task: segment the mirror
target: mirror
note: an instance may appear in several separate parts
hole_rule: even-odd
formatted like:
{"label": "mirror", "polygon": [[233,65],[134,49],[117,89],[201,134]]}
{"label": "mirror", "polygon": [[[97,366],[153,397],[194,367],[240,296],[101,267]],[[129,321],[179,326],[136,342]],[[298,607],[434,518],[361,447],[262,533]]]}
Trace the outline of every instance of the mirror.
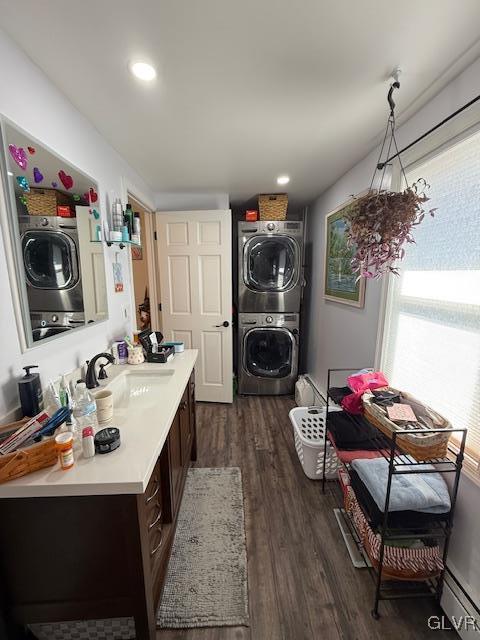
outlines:
{"label": "mirror", "polygon": [[19,290],[27,346],[31,347],[40,341],[54,338],[91,323],[106,320],[108,316],[103,236],[97,183],[28,134],[3,118],[1,125],[1,139],[3,158],[1,169],[7,204],[7,224],[13,251],[17,281],[10,284]]}

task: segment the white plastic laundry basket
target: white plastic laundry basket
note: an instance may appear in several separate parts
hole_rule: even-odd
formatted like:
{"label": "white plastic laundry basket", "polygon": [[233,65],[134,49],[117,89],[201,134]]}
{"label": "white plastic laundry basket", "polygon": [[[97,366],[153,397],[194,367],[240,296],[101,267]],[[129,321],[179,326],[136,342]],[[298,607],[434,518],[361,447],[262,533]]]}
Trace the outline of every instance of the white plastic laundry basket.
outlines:
{"label": "white plastic laundry basket", "polygon": [[[290,420],[293,426],[296,450],[302,465],[305,474],[311,479],[321,479],[323,474],[324,443],[326,435],[326,408],[321,406],[312,406],[308,407],[297,407],[292,409],[289,414]],[[326,468],[326,479],[335,479],[337,471],[340,465],[334,449],[329,441],[327,443]]]}

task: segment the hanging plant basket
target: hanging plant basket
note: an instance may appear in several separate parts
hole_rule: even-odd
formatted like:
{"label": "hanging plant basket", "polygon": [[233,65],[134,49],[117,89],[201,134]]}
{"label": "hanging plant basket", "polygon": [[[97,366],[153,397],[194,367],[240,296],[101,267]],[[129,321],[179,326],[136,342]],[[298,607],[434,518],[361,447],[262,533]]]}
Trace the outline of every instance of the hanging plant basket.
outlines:
{"label": "hanging plant basket", "polygon": [[[394,90],[399,89],[398,70],[393,75],[395,80],[390,87],[387,99],[390,109],[385,134],[377,163],[368,192],[351,203],[344,215],[348,226],[346,232],[348,242],[354,253],[351,263],[352,271],[358,274],[358,278],[378,278],[387,273],[399,274],[395,263],[403,259],[405,252],[404,243],[415,243],[412,233],[413,228],[421,223],[427,214],[433,217],[436,209],[425,210],[424,205],[429,199],[425,193],[429,186],[424,179],[419,179],[410,187],[402,164],[395,136],[395,103],[393,99]],[[402,192],[396,192],[383,188],[387,164],[395,157],[398,158],[406,187]],[[376,171],[383,171],[378,189],[373,189]],[[392,147],[396,150],[396,154],[389,158]],[[386,149],[386,160],[381,162],[384,149]]]}
{"label": "hanging plant basket", "polygon": [[398,276],[398,271],[393,264],[404,257],[405,252],[404,243],[415,243],[412,233],[413,228],[421,223],[426,215],[434,216],[435,209],[425,210],[424,205],[429,199],[424,192],[428,187],[425,180],[421,179],[401,192],[369,190],[367,194],[355,200],[348,208],[345,215],[348,224],[347,235],[349,244],[354,247],[355,252],[351,262],[352,269],[359,277],[377,278],[390,271]]}

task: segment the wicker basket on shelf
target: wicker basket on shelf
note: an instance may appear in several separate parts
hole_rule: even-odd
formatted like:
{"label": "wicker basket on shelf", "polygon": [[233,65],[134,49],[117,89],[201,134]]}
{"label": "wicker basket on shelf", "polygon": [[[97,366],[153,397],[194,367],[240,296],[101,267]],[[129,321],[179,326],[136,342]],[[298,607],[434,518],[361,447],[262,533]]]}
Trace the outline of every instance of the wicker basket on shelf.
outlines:
{"label": "wicker basket on shelf", "polygon": [[258,196],[259,216],[261,220],[285,220],[287,215],[288,199],[288,194],[264,194]]}
{"label": "wicker basket on shelf", "polygon": [[[435,430],[440,429],[450,430],[452,426],[448,420],[427,406],[423,405],[425,410],[435,425],[434,430],[432,430],[425,426],[420,430],[396,436],[396,442],[402,450],[420,462],[438,458],[443,458],[447,455],[449,439],[451,435],[449,431],[442,433]],[[396,431],[406,430],[404,426],[393,422],[389,419],[385,408],[373,402],[374,396],[367,391],[362,398],[364,412],[366,419],[386,436],[391,439]],[[410,400],[418,404],[422,404],[408,393],[402,391],[402,396],[406,401]],[[389,387],[389,391],[400,393],[395,389]]]}
{"label": "wicker basket on shelf", "polygon": [[24,194],[26,201],[26,207],[29,215],[38,216],[57,216],[57,205],[69,205],[71,201],[71,197],[55,189],[50,189],[32,188],[29,192]]}
{"label": "wicker basket on shelf", "polygon": [[[397,547],[386,543],[384,547],[384,554],[382,568],[382,580],[420,581],[436,577],[443,571],[443,562],[440,547],[436,545],[420,548]],[[373,567],[378,570],[381,550],[381,536],[372,530],[359,504],[352,488],[349,485],[346,489],[345,508],[353,523],[362,545]]]}
{"label": "wicker basket on shelf", "polygon": [[[15,479],[46,467],[53,466],[57,461],[58,457],[55,444],[55,438],[51,437],[43,440],[39,443],[0,456],[0,483]],[[25,418],[21,420],[7,425],[0,426],[0,440],[2,434],[17,429],[29,419]]]}

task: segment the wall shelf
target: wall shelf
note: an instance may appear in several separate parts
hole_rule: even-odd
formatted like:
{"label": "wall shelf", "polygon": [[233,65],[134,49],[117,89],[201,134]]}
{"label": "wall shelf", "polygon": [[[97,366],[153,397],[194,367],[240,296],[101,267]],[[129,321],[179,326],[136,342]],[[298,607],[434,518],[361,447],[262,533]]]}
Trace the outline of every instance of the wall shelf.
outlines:
{"label": "wall shelf", "polygon": [[113,245],[118,245],[120,249],[122,249],[126,246],[128,246],[141,247],[142,245],[138,243],[134,242],[130,240],[110,241],[112,240],[91,240],[92,243],[101,243],[105,242],[108,247],[110,247]]}

